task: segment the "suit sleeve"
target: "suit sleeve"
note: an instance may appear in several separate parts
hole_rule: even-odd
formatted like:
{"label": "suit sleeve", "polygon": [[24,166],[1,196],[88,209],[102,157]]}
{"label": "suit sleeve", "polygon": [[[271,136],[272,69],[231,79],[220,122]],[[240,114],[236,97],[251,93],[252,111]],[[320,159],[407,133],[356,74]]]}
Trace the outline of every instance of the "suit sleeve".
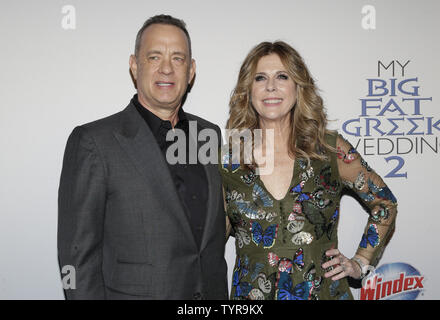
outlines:
{"label": "suit sleeve", "polygon": [[379,175],[365,162],[353,146],[341,136],[339,136],[336,143],[338,152],[338,168],[343,184],[357,194],[366,207],[370,209],[369,218],[356,253],[369,261],[371,265],[376,265],[381,257],[385,248],[391,237],[394,231],[397,212],[397,201],[395,197]]}
{"label": "suit sleeve", "polygon": [[[105,170],[92,137],[88,136],[86,130],[82,127],[78,127],[73,130],[68,140],[64,156],[58,196],[58,256],[62,278],[67,276],[62,269],[66,266],[74,271],[74,277],[70,277],[70,282],[68,288],[63,284],[64,291],[67,299],[105,299],[104,284],[102,270],[102,256],[103,228],[105,209],[106,188],[105,181]],[[71,271],[68,276],[73,276]]]}

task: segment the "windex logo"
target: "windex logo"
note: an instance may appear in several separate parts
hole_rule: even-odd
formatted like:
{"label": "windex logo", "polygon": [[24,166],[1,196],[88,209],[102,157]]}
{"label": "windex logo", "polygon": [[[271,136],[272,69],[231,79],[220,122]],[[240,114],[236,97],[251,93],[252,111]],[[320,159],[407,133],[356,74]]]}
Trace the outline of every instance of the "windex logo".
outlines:
{"label": "windex logo", "polygon": [[360,292],[360,300],[377,300],[381,299],[386,300],[415,300],[424,287],[424,278],[416,268],[404,263],[393,263],[391,264],[386,264],[380,267],[364,281],[363,286]]}

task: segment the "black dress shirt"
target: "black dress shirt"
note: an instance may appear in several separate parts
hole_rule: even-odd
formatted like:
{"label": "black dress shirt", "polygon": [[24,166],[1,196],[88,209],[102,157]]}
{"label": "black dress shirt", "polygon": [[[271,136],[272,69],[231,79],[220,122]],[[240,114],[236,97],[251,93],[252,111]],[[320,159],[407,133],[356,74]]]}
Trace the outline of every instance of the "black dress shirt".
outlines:
{"label": "black dress shirt", "polygon": [[197,137],[191,137],[189,134],[189,123],[183,109],[179,107],[178,116],[178,121],[174,127],[185,131],[186,145],[185,164],[170,164],[166,159],[166,153],[169,146],[175,142],[166,140],[166,135],[172,128],[171,122],[166,120],[162,120],[140,104],[137,94],[131,99],[136,108],[146,122],[155,137],[157,142],[167,163],[178,194],[188,217],[197,245],[200,247],[205,221],[205,217],[207,209],[208,193],[208,184],[205,170],[202,164],[197,160],[197,164],[189,164],[189,143],[197,144]]}

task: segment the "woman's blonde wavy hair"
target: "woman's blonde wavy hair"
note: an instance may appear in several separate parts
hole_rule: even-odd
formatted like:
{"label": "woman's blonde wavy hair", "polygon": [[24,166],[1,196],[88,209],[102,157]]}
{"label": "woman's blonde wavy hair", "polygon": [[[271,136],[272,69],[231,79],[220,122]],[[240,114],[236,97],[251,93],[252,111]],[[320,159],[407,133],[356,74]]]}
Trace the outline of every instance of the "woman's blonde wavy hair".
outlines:
{"label": "woman's blonde wavy hair", "polygon": [[298,158],[304,158],[308,163],[313,159],[325,160],[327,151],[336,152],[325,140],[325,135],[332,132],[327,130],[327,118],[322,99],[317,92],[318,90],[302,58],[296,50],[282,40],[274,42],[262,42],[252,49],[245,59],[240,69],[237,83],[232,93],[229,104],[230,108],[226,129],[259,129],[259,116],[252,105],[251,100],[251,91],[259,60],[264,56],[275,54],[279,56],[289,75],[297,85],[297,101],[291,112],[291,128],[289,140],[289,155]]}

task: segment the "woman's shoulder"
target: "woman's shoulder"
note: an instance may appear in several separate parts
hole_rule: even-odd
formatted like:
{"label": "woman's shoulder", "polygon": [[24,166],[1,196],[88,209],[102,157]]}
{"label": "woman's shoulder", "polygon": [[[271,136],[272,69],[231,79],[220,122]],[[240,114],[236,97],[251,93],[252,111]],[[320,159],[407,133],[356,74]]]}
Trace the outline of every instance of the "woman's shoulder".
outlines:
{"label": "woman's shoulder", "polygon": [[336,149],[337,141],[341,136],[338,132],[337,130],[327,130],[324,137],[326,143],[332,147]]}
{"label": "woman's shoulder", "polygon": [[256,179],[256,175],[254,171],[250,167],[241,165],[239,157],[234,157],[231,151],[225,148],[221,148],[219,154],[219,163],[218,167],[224,182],[233,182],[241,184],[242,183],[247,184],[252,182]]}
{"label": "woman's shoulder", "polygon": [[332,131],[328,130],[325,135],[325,141],[328,145],[334,149],[337,154],[340,150],[344,150],[346,151],[355,149],[351,143],[341,134],[336,130]]}

